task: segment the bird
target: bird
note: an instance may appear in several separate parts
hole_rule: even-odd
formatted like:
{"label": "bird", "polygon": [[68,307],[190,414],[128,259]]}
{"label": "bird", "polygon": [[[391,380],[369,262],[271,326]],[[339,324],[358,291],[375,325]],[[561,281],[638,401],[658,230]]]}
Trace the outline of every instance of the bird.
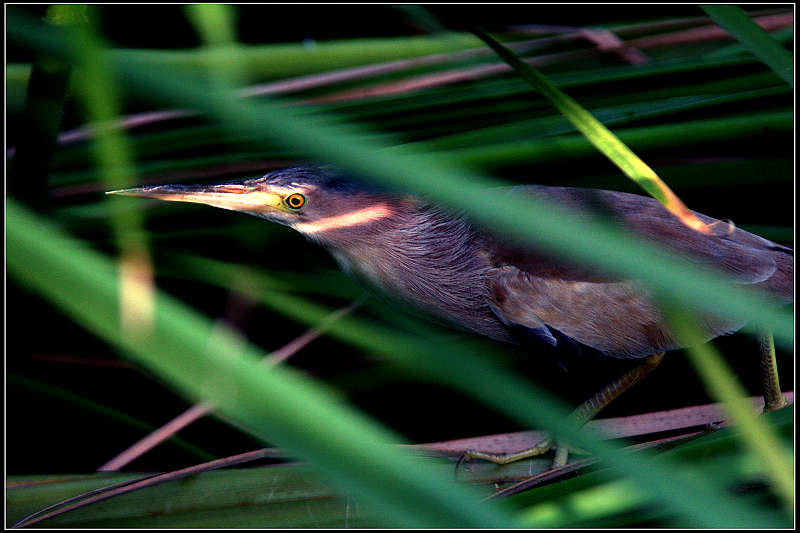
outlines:
{"label": "bird", "polygon": [[[440,321],[502,343],[593,353],[606,358],[642,360],[641,364],[607,386],[575,410],[574,417],[582,424],[657,366],[665,352],[686,347],[671,328],[652,291],[644,283],[568,261],[533,246],[519,244],[473,222],[468,215],[420,196],[376,186],[331,165],[308,164],[280,169],[255,178],[213,184],[144,186],[108,192],[112,194],[201,204],[248,214],[293,228],[310,241],[326,248],[344,271],[362,278],[391,296],[408,303]],[[635,234],[694,262],[720,270],[738,284],[762,289],[780,304],[793,303],[793,250],[731,225],[728,232],[708,235],[690,228],[651,197],[616,191],[535,185],[520,185],[501,189],[503,193],[528,195],[560,206],[575,213],[601,213]],[[502,464],[556,449],[555,467],[567,462],[568,446],[549,437],[532,448],[509,454],[492,454],[468,449],[462,459],[482,459]],[[703,312],[698,321],[704,341],[736,331],[744,325]],[[780,408],[784,403],[775,374],[773,388],[769,410]],[[719,223],[717,219],[695,212],[705,224]]]}

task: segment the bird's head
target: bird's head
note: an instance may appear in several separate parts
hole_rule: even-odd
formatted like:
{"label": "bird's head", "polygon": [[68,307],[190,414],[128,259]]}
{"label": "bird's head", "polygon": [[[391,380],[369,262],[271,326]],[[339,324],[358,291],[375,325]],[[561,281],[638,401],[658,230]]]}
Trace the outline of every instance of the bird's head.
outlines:
{"label": "bird's head", "polygon": [[344,239],[349,241],[385,226],[397,212],[397,198],[352,180],[333,168],[316,166],[304,166],[284,169],[267,174],[262,177],[240,181],[203,185],[169,185],[147,186],[108,192],[112,194],[150,198],[168,201],[198,203],[249,214],[292,227],[301,233],[324,244],[333,244]]}

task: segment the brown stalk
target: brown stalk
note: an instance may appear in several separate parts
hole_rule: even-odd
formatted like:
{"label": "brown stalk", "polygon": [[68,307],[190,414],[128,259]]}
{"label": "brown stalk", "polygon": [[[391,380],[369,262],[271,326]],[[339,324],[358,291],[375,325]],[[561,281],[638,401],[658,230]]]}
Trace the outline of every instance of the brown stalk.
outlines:
{"label": "brown stalk", "polygon": [[[465,69],[460,69],[423,75],[399,81],[358,88],[302,101],[303,104],[314,104],[340,102],[356,100],[363,98],[394,95],[487,77],[509,72],[513,69],[504,62]],[[540,66],[592,56],[599,51],[617,53],[628,62],[644,62],[646,58],[640,48],[660,47],[719,39],[731,38],[728,33],[714,24],[660,35],[644,37],[623,42],[618,47],[587,49],[537,56],[523,60],[534,66]],[[773,31],[793,24],[793,13],[763,16],[753,19],[767,31]],[[592,41],[598,40],[598,33],[586,34],[584,29],[582,37],[591,36]],[[607,36],[603,38],[605,44],[610,42]]]}
{"label": "brown stalk", "polygon": [[[29,526],[83,507],[137,490],[213,470],[237,465],[264,458],[280,456],[283,452],[275,449],[260,449],[204,463],[167,473],[157,474],[93,490],[49,506],[17,522],[12,528]],[[663,431],[667,429],[685,429],[713,424],[722,419],[723,407],[720,403],[626,417],[594,420],[586,424],[609,438],[639,435]],[[505,446],[519,435],[531,436],[531,431],[517,434],[496,435],[477,438],[409,446],[401,445],[404,449],[415,450],[429,456],[460,456],[467,448],[475,446],[486,447],[500,443]],[[497,492],[487,499],[505,497],[553,481],[597,463],[598,459],[590,457],[569,464],[561,468],[538,474]],[[663,438],[625,448],[633,452],[643,449],[657,447],[699,435],[705,431],[692,431],[685,434]],[[763,406],[763,398],[753,396],[750,400],[756,410]],[[793,392],[786,392],[785,396],[789,402],[793,402]]]}
{"label": "brown stalk", "polygon": [[[110,472],[117,471],[170,437],[213,410],[216,406],[211,402],[203,402],[193,406],[161,427],[146,436],[98,468],[98,472]],[[282,363],[321,335],[330,324],[351,312],[360,305],[363,300],[357,301],[328,315],[318,326],[309,330],[272,353],[263,359],[264,365],[273,366]]]}

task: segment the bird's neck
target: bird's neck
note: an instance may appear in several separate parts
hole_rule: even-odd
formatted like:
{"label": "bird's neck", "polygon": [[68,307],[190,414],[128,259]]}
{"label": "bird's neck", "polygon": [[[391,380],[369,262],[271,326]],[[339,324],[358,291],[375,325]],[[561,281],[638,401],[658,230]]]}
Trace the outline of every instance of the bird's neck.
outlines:
{"label": "bird's neck", "polygon": [[[407,205],[394,216],[373,224],[368,233],[362,230],[357,238],[350,234],[347,241],[325,243],[343,269],[364,278],[385,292],[422,307],[446,320],[463,323],[473,317],[476,322],[469,326],[479,331],[485,327],[478,322],[492,322],[486,303],[485,284],[481,279],[490,266],[484,255],[478,252],[480,237],[466,220],[436,208],[416,204]],[[486,335],[497,336],[487,331]]]}
{"label": "bird's neck", "polygon": [[421,284],[426,274],[428,279],[438,279],[454,269],[462,269],[471,265],[475,235],[471,226],[463,219],[436,208],[430,208],[416,201],[394,200],[381,204],[381,208],[390,210],[392,214],[361,225],[358,232],[349,231],[331,232],[320,243],[329,248],[344,269],[363,275],[378,285],[396,290],[408,289],[407,285]]}

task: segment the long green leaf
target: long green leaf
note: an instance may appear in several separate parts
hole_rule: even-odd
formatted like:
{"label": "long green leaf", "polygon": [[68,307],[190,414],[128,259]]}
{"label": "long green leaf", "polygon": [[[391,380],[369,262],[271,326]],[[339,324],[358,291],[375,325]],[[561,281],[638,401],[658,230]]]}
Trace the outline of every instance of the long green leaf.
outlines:
{"label": "long green leaf", "polygon": [[542,93],[592,144],[627,175],[680,219],[683,223],[697,231],[708,234],[713,232],[699,218],[686,207],[683,203],[646,163],[639,158],[632,150],[582,106],[559,89],[537,70],[520,59],[516,54],[482,31],[477,30],[476,34],[482,39],[536,89]]}
{"label": "long green leaf", "polygon": [[388,520],[400,520],[394,525],[454,527],[509,527],[514,521],[502,507],[481,505],[469,490],[452,487],[450,480],[430,473],[420,463],[390,447],[389,443],[402,440],[365,417],[339,404],[315,385],[284,368],[265,369],[256,350],[238,342],[229,335],[213,334],[211,322],[163,294],[158,295],[153,329],[146,337],[127,335],[120,326],[118,278],[109,260],[71,240],[55,228],[36,219],[9,199],[7,205],[7,238],[8,268],[17,279],[42,293],[91,331],[110,342],[120,344],[141,363],[159,373],[191,397],[213,400],[222,412],[256,432],[265,441],[274,441],[313,462],[341,487],[358,495],[377,509],[386,510]]}
{"label": "long green leaf", "polygon": [[[368,323],[354,316],[344,317],[328,328],[326,333],[364,350],[375,352],[405,368],[409,368],[450,386],[456,388],[524,424],[531,424],[531,413],[536,413],[537,422],[546,427],[560,427],[566,429],[558,414],[565,411],[548,399],[546,393],[490,364],[487,359],[491,354],[491,347],[480,348],[482,357],[478,357],[470,345],[451,340],[441,343],[436,341],[436,336],[419,324],[415,325],[412,333],[405,333],[373,323]],[[708,491],[714,484],[720,491],[722,486],[717,479],[709,478],[704,488],[683,486],[680,494],[670,492],[685,479],[680,476],[672,477],[671,471],[653,470],[653,466],[634,460],[629,464],[600,443],[585,439],[578,433],[572,433],[570,438],[580,446],[606,457],[616,468],[639,480],[640,485],[673,502],[679,510],[693,509],[692,517],[703,513],[700,508],[725,504],[711,502]],[[244,279],[249,291],[255,288],[262,289],[271,283],[270,277],[242,270],[231,265],[186,258],[181,263],[184,271],[212,284],[221,284],[221,280]],[[264,305],[311,326],[324,319],[331,311],[304,298],[266,290],[258,290],[259,299]],[[739,516],[715,517],[705,512],[704,520],[733,523],[744,519],[745,513]]]}
{"label": "long green leaf", "polygon": [[788,84],[793,87],[793,59],[792,54],[781,46],[769,33],[754,22],[739,7],[730,5],[701,5],[700,7],[707,13],[721,26],[738,40],[749,50],[782,78]]}
{"label": "long green leaf", "polygon": [[694,323],[680,311],[674,308],[670,312],[670,318],[680,336],[694,341],[687,351],[694,366],[705,381],[712,396],[720,402],[724,402],[732,420],[736,422],[744,444],[762,459],[767,473],[775,485],[775,489],[789,510],[794,511],[794,480],[792,474],[792,457],[764,421],[754,413],[752,407],[747,400],[745,392],[736,378],[730,371],[721,355],[716,351],[710,343],[703,344],[699,333]]}

